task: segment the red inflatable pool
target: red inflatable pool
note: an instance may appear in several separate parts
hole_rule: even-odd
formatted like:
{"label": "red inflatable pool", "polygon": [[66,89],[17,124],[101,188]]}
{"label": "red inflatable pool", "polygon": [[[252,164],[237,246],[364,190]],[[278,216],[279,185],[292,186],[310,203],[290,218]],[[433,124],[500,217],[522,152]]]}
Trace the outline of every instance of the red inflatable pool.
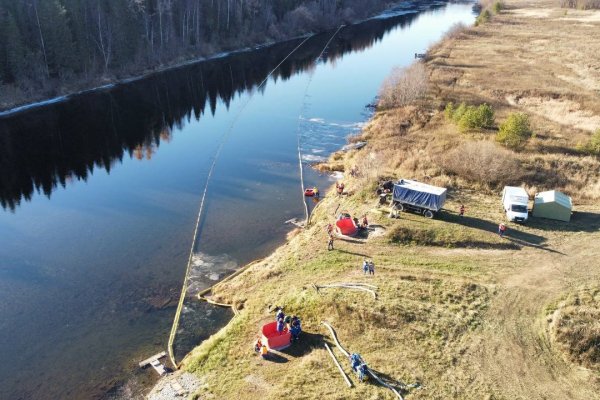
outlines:
{"label": "red inflatable pool", "polygon": [[262,336],[263,334],[262,342],[267,345],[268,349],[279,350],[286,348],[291,345],[291,335],[286,326],[281,333],[276,331],[277,322],[270,322],[272,323],[265,324],[262,328]]}
{"label": "red inflatable pool", "polygon": [[339,219],[336,223],[336,225],[339,231],[342,235],[351,236],[357,235],[356,234],[358,230],[352,219],[353,218],[342,218],[344,219]]}

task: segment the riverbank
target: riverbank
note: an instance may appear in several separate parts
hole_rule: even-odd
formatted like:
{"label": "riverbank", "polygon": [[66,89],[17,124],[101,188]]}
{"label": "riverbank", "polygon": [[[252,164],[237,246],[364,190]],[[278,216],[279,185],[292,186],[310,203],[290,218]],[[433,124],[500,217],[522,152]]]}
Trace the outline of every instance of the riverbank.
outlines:
{"label": "riverbank", "polygon": [[[399,386],[417,383],[419,388],[406,390],[407,398],[549,398],[598,399],[600,377],[597,363],[578,364],[563,343],[557,343],[553,323],[558,305],[580,292],[598,293],[600,251],[595,244],[600,237],[600,160],[582,149],[599,126],[600,104],[595,83],[600,81],[597,57],[600,41],[594,35],[600,26],[599,11],[563,10],[548,1],[507,1],[504,9],[480,26],[457,30],[429,51],[425,62],[431,81],[426,98],[412,105],[377,112],[359,137],[369,143],[361,150],[334,154],[331,159],[347,172],[356,164],[360,175],[344,179],[349,196],[337,197],[331,189],[313,214],[311,227],[298,231],[271,256],[213,290],[213,300],[234,305],[239,312],[224,329],[200,345],[184,361],[184,369],[208,383],[195,394],[201,398],[230,398],[265,399],[295,396],[306,398],[392,398],[392,393],[379,385],[357,383],[348,390],[322,344],[332,339],[320,321],[328,321],[336,328],[339,341],[351,352],[359,352],[371,367]],[[506,238],[495,235],[498,222],[503,221],[498,190],[504,184],[525,184],[530,193],[557,188],[573,196],[575,212],[570,223],[533,219],[526,225],[510,225]],[[374,189],[378,178],[409,177],[450,188],[446,211],[433,220],[404,212],[399,220],[389,219],[385,208],[378,208]],[[304,333],[300,341],[271,360],[261,360],[252,353],[252,345],[262,324],[273,319],[273,308],[278,305],[302,318]],[[443,113],[448,102],[492,105],[497,125],[463,134]],[[367,213],[372,227],[386,234],[357,239],[339,238],[328,252],[325,228],[342,209],[358,216]],[[516,151],[501,148],[494,141],[499,125],[511,112],[527,112],[535,135]],[[473,172],[491,169],[490,158],[477,157],[491,144],[492,161],[500,156],[518,172],[491,183],[486,175]],[[377,300],[365,292],[336,289],[316,291],[313,285],[336,282],[365,282],[379,287]],[[589,320],[583,329],[591,346],[581,350],[592,354],[597,321]],[[360,267],[364,257],[375,260],[375,276],[364,276]],[[472,173],[462,174],[450,156],[454,154]],[[467,214],[460,218],[456,212],[463,203]],[[348,363],[337,353],[348,375]]]}
{"label": "riverbank", "polygon": [[[50,81],[35,89],[25,89],[17,84],[0,85],[0,117],[6,117],[35,108],[42,107],[68,100],[78,96],[111,89],[118,85],[126,84],[146,78],[153,75],[198,63],[222,58],[231,55],[249,52],[262,48],[314,36],[328,31],[324,29],[307,34],[294,34],[282,37],[278,40],[260,41],[253,43],[248,38],[244,38],[242,45],[237,48],[230,46],[220,47],[206,44],[212,51],[203,51],[199,54],[185,57],[181,55],[168,61],[163,60],[155,65],[134,66],[130,65],[122,70],[85,78],[69,72],[70,79],[65,81]],[[410,13],[415,13],[441,4],[435,1],[429,1],[416,4],[410,1],[402,0],[387,3],[385,8],[379,6],[376,14],[368,13],[353,17],[345,16],[340,21],[350,25],[359,24],[374,18],[382,19],[391,18]],[[338,26],[336,21],[331,22],[326,29],[334,29]]]}

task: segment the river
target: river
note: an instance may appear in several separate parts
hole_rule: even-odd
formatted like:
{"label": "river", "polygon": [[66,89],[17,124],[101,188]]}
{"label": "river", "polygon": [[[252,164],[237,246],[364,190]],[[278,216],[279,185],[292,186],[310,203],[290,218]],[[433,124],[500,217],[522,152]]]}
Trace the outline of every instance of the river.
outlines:
{"label": "river", "polygon": [[[217,149],[223,144],[207,193],[207,201],[195,247],[193,289],[206,287],[240,265],[268,254],[284,241],[292,227],[283,222],[304,216],[299,180],[297,140],[299,133],[307,186],[327,187],[333,180],[308,168],[309,163],[324,157],[344,145],[348,136],[357,133],[370,114],[366,105],[372,102],[384,78],[394,66],[407,65],[456,22],[473,23],[473,4],[408,3],[382,18],[342,28],[334,37],[320,60],[315,60],[335,32],[314,36],[297,48],[303,38],[177,68],[0,119],[0,355],[0,399],[85,399],[138,394],[154,379],[153,372],[136,369],[138,361],[165,349],[190,251],[200,199]],[[226,310],[209,308],[187,300],[175,349],[179,358],[190,348],[225,324],[231,316]],[[257,87],[272,72],[264,85]]]}

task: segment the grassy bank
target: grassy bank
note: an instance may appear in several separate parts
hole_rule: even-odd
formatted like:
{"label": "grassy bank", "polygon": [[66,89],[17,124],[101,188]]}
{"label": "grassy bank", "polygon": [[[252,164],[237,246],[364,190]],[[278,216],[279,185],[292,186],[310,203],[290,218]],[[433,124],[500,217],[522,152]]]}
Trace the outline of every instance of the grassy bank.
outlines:
{"label": "grassy bank", "polygon": [[[600,236],[600,160],[585,148],[600,125],[599,70],[598,66],[600,15],[597,11],[564,10],[549,1],[516,1],[492,9],[490,16],[475,27],[459,28],[428,52],[425,63],[430,83],[424,97],[408,105],[378,110],[359,138],[368,141],[366,148],[331,157],[336,169],[358,167],[359,176],[344,179],[351,196],[336,197],[331,191],[315,211],[312,227],[295,233],[288,242],[267,259],[214,289],[213,299],[234,305],[240,312],[225,329],[195,349],[185,360],[185,368],[209,383],[197,394],[202,398],[274,399],[289,396],[312,399],[393,398],[391,391],[372,383],[360,383],[348,390],[322,344],[331,339],[320,321],[326,320],[336,328],[340,342],[351,352],[359,352],[373,369],[397,384],[420,384],[405,392],[407,398],[538,399],[544,398],[599,399],[600,375],[596,352],[597,346],[597,296],[600,274],[598,240]],[[509,224],[507,237],[499,239],[494,230],[503,219],[498,190],[505,184],[525,185],[531,192],[557,188],[572,195],[577,209],[570,223],[536,219],[524,226]],[[388,219],[386,208],[379,209],[373,189],[376,181],[386,177],[407,177],[449,187],[448,209],[433,220],[404,212],[400,219]],[[304,332],[302,340],[269,361],[256,358],[251,348],[262,324],[272,320],[275,305],[302,317]],[[335,250],[328,252],[325,227],[341,209],[358,216],[366,212],[374,229],[368,238],[335,241]],[[486,102],[494,111],[494,123],[465,129],[443,111],[449,102],[477,106]],[[513,147],[497,140],[504,121],[513,113],[526,113],[532,134]],[[366,282],[379,287],[376,301],[366,292],[339,289],[315,290],[313,283]],[[375,276],[364,276],[360,267],[364,257],[372,258],[377,266]],[[460,204],[466,204],[466,217],[456,215]],[[346,372],[350,374],[348,363],[337,353]],[[500,174],[507,165],[511,173]],[[494,163],[500,157],[506,164]]]}

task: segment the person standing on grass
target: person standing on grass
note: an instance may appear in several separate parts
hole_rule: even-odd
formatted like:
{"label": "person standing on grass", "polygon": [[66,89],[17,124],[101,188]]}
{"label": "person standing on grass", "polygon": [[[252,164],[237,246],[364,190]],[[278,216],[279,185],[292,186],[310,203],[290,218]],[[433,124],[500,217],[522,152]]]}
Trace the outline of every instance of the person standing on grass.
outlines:
{"label": "person standing on grass", "polygon": [[285,319],[281,318],[277,321],[276,330],[279,334],[282,334],[284,330],[285,324],[284,325],[284,320]]}
{"label": "person standing on grass", "polygon": [[375,271],[375,269],[374,262],[371,260],[368,265],[368,269],[369,275],[374,275]]}
{"label": "person standing on grass", "polygon": [[368,221],[366,214],[364,216],[363,214],[362,223],[362,227],[365,229],[367,229],[369,224]]}
{"label": "person standing on grass", "polygon": [[503,237],[507,228],[505,227],[507,226],[502,223],[500,223],[498,229],[498,235],[501,237]]}
{"label": "person standing on grass", "polygon": [[328,251],[334,250],[334,244],[333,246],[334,240],[333,235],[331,234],[329,235],[328,244]]}
{"label": "person standing on grass", "polygon": [[333,229],[334,229],[332,224],[330,222],[327,226],[326,231],[327,229],[327,233],[330,237],[333,233]]}
{"label": "person standing on grass", "polygon": [[366,258],[365,258],[363,262],[363,269],[364,275],[368,275],[367,274],[369,270],[369,264]]}
{"label": "person standing on grass", "polygon": [[461,205],[459,209],[459,216],[462,217],[463,217],[465,212],[465,208],[464,204],[461,204]]}

